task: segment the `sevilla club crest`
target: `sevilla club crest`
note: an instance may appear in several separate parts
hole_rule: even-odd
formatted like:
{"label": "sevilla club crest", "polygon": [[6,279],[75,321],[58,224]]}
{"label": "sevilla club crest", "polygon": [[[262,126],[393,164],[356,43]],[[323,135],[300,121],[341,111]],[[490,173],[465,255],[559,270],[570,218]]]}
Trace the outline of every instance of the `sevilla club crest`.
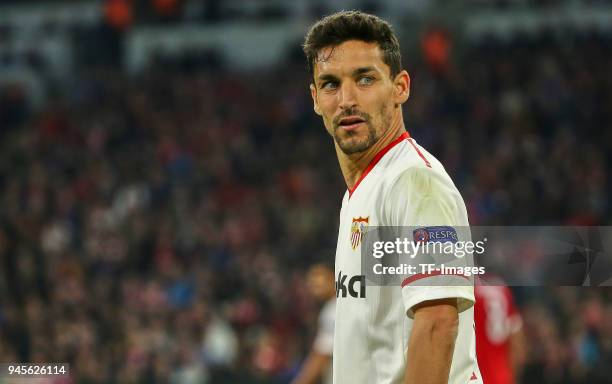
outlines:
{"label": "sevilla club crest", "polygon": [[369,216],[365,218],[359,217],[357,218],[353,218],[352,221],[350,240],[352,249],[354,250],[358,247],[361,242],[364,233],[367,228],[369,220]]}

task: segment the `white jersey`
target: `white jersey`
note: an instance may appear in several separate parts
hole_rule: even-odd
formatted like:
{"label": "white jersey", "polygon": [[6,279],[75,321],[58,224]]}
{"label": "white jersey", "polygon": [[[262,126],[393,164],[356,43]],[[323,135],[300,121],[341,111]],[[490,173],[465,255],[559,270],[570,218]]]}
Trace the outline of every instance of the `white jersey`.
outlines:
{"label": "white jersey", "polygon": [[[332,356],[333,352],[334,331],[335,315],[335,307],[336,299],[330,299],[325,304],[321,310],[318,321],[318,331],[312,348],[319,353],[325,355]],[[332,384],[332,363],[323,375],[323,384]]]}
{"label": "white jersey", "polygon": [[396,286],[366,286],[365,273],[361,268],[360,234],[369,226],[469,226],[464,202],[455,186],[439,161],[417,144],[408,134],[404,133],[376,155],[353,189],[345,194],[342,204],[335,267],[337,300],[333,360],[334,384],[398,384],[404,381],[407,354],[420,352],[407,349],[413,323],[411,309],[417,304],[427,300],[457,298],[459,312],[459,325],[450,372],[449,383],[474,384],[482,383],[476,359],[473,314],[474,294],[472,285],[454,286],[416,284],[435,277],[413,277]]}

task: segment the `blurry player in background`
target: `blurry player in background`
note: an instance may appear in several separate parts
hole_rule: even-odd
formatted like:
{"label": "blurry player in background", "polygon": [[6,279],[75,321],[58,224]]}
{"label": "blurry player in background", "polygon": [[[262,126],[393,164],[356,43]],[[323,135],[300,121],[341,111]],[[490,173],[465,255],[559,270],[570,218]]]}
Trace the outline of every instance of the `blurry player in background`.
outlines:
{"label": "blurry player in background", "polygon": [[331,363],[333,348],[335,309],[335,297],[334,274],[333,270],[325,264],[317,264],[310,268],[308,275],[308,284],[311,294],[319,301],[323,304],[318,320],[318,330],[310,353],[302,366],[301,370],[291,384],[312,384],[320,382],[324,384],[332,384],[331,368]]}
{"label": "blurry player in background", "polygon": [[[361,239],[368,226],[386,226],[395,227],[420,226],[434,237],[443,231],[457,235],[455,226],[468,226],[467,212],[462,197],[439,161],[413,140],[404,127],[402,107],[409,97],[410,79],[406,71],[402,70],[399,43],[389,24],[378,17],[355,11],[344,11],[326,17],[312,26],[305,38],[304,50],[312,77],[310,88],[315,112],[322,117],[325,127],[333,139],[340,167],[348,188],[343,198],[335,263],[336,291],[336,308],[333,368],[334,384],[447,384],[482,383],[476,360],[473,321],[474,287],[466,283],[462,276],[412,275],[403,280],[402,286],[366,286],[365,272],[361,268]],[[450,285],[441,282],[457,281]]]}
{"label": "blurry player in background", "polygon": [[475,306],[476,344],[478,362],[484,382],[488,384],[512,384],[517,382],[526,358],[526,350],[521,317],[515,306],[511,290],[500,281],[491,281],[487,279],[487,284],[497,284],[495,285],[476,285],[475,290],[476,302]]}

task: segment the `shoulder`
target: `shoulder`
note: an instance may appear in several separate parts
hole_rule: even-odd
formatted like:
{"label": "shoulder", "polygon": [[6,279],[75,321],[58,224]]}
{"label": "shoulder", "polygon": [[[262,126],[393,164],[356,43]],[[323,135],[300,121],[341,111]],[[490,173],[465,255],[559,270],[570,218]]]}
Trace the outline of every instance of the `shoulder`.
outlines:
{"label": "shoulder", "polygon": [[432,160],[432,168],[418,164],[396,170],[393,175],[386,180],[386,199],[409,198],[413,201],[425,199],[448,200],[455,200],[460,197],[460,193],[450,177],[439,163],[435,164]]}
{"label": "shoulder", "polygon": [[438,216],[448,217],[453,223],[467,225],[467,214],[462,197],[452,180],[440,162],[433,156],[423,149],[419,147],[422,156],[426,158],[427,162],[420,159],[420,155],[416,155],[419,161],[413,161],[415,152],[404,155],[412,158],[407,162],[401,157],[397,158],[394,165],[389,168],[383,183],[383,197],[381,203],[382,215],[388,223],[403,222],[408,216],[417,221],[418,217]]}
{"label": "shoulder", "polygon": [[388,161],[385,168],[385,175],[383,183],[388,189],[403,183],[407,183],[413,187],[415,191],[420,191],[425,192],[431,188],[442,187],[446,187],[447,189],[456,190],[456,188],[444,167],[434,156],[416,142],[412,137],[402,142],[403,143]]}
{"label": "shoulder", "polygon": [[333,322],[335,317],[335,311],[336,303],[335,299],[329,299],[321,309],[320,318],[324,320],[325,321],[329,321]]}

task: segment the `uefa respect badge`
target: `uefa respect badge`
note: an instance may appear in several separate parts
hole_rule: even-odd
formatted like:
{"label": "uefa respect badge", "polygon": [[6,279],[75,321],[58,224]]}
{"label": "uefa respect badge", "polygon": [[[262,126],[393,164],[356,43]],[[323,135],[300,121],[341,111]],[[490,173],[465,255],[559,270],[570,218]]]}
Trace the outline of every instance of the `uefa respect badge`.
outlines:
{"label": "uefa respect badge", "polygon": [[413,239],[415,243],[420,243],[435,242],[444,243],[449,242],[456,243],[458,240],[457,232],[453,227],[449,226],[432,226],[428,227],[418,228],[413,231]]}

